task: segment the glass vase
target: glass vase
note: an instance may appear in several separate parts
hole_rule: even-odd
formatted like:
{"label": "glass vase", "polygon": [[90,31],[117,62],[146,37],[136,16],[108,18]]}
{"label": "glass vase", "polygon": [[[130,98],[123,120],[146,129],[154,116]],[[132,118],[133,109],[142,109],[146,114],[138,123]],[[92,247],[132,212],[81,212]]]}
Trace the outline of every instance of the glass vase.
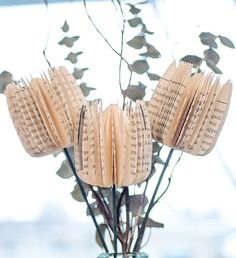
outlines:
{"label": "glass vase", "polygon": [[139,253],[127,253],[125,254],[121,253],[117,253],[116,255],[113,253],[102,253],[96,258],[148,258],[148,255],[146,253],[142,252],[137,252]]}

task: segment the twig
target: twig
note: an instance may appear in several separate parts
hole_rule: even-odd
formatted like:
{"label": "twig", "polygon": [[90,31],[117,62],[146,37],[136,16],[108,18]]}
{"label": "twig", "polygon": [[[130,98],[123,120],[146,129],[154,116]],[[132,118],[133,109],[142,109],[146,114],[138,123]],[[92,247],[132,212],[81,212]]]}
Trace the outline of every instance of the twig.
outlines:
{"label": "twig", "polygon": [[126,186],[127,190],[125,193],[125,197],[126,213],[126,225],[125,240],[125,244],[124,251],[129,252],[128,248],[127,250],[129,237],[130,229],[130,205],[129,192],[129,188],[127,187]]}
{"label": "twig", "polygon": [[[45,46],[43,51],[43,55],[49,67],[52,68],[51,64],[48,59],[46,55],[46,53],[48,45],[50,34],[51,29],[50,27],[50,23],[49,21],[49,26],[48,30],[47,35]],[[45,5],[47,10],[47,15],[48,13],[48,1],[46,0],[44,0]]]}
{"label": "twig", "polygon": [[102,191],[100,187],[98,187],[98,191],[101,197],[106,208],[108,213],[109,213],[110,216],[112,216],[110,208],[107,203],[104,196]]}
{"label": "twig", "polygon": [[113,214],[113,225],[114,241],[114,258],[118,257],[117,256],[117,219],[116,202],[116,187],[117,186],[113,185],[112,190],[112,198]]}
{"label": "twig", "polygon": [[93,26],[98,33],[104,40],[111,49],[119,56],[120,56],[120,59],[121,57],[123,61],[129,66],[129,64],[127,60],[123,57],[120,54],[110,43],[107,38],[103,35],[94,22],[88,11],[87,6],[86,0],[83,0],[84,7],[88,18],[89,18],[90,21]]}
{"label": "twig", "polygon": [[139,232],[138,237],[135,243],[133,251],[135,252],[139,251],[143,237],[146,225],[146,223],[149,217],[150,212],[152,208],[154,201],[155,203],[155,198],[160,186],[164,175],[167,168],[169,164],[169,162],[172,156],[174,149],[170,149],[169,153],[163,168],[161,173],[154,191],[150,202],[144,218],[140,229]]}
{"label": "twig", "polygon": [[172,180],[173,172],[174,171],[176,166],[179,162],[183,154],[183,151],[173,167],[173,170],[172,168],[171,173],[168,179],[168,183],[166,187],[162,193],[153,204],[152,208],[153,207],[154,207],[164,195],[167,191],[170,185]]}
{"label": "twig", "polygon": [[77,183],[80,189],[82,195],[87,205],[89,212],[97,230],[100,240],[107,254],[109,252],[100,229],[95,217],[94,213],[90,204],[88,201],[87,196],[85,192],[84,188],[81,181],[80,180],[76,172],[76,170],[73,163],[68,151],[67,148],[64,148],[63,150],[65,155],[67,159],[74,176],[75,176]]}

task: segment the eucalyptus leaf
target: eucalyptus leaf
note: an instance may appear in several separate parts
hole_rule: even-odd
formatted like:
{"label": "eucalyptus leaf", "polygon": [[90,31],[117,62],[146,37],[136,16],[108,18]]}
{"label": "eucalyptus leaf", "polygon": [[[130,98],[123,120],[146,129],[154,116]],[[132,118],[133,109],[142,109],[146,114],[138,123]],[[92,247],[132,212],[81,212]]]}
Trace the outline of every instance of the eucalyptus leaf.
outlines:
{"label": "eucalyptus leaf", "polygon": [[82,52],[78,52],[76,53],[70,52],[66,58],[64,59],[69,61],[73,64],[77,63],[78,59],[77,58],[78,55],[82,54]]}
{"label": "eucalyptus leaf", "polygon": [[214,72],[217,74],[222,74],[222,72],[212,61],[208,60],[206,60],[206,63],[209,68]]}
{"label": "eucalyptus leaf", "polygon": [[142,194],[137,194],[139,195],[130,195],[129,199],[130,203],[130,210],[133,216],[141,215],[144,214],[145,207],[148,203],[148,198]]}
{"label": "eucalyptus leaf", "polygon": [[71,191],[71,195],[73,198],[74,199],[79,202],[84,202],[84,199],[82,194],[78,185],[75,185],[75,186],[72,192]]}
{"label": "eucalyptus leaf", "polygon": [[73,175],[72,171],[69,165],[67,160],[64,160],[61,164],[60,168],[59,169],[56,173],[56,174],[62,178],[67,179],[72,177]]}
{"label": "eucalyptus leaf", "polygon": [[128,22],[131,27],[136,27],[141,24],[142,24],[142,19],[139,17],[134,17],[136,18],[129,19]]}
{"label": "eucalyptus leaf", "polygon": [[[71,194],[74,200],[75,199],[76,201],[83,202],[84,202],[84,199],[79,186],[76,184],[74,187],[73,192],[72,190]],[[81,181],[81,183],[85,192],[85,193],[87,197],[90,190],[89,185]]]}
{"label": "eucalyptus leaf", "polygon": [[161,77],[159,75],[151,73],[147,73],[150,80],[154,80],[155,81],[160,79]]}
{"label": "eucalyptus leaf", "polygon": [[144,45],[145,47],[146,43],[145,39],[143,35],[137,35],[127,42],[127,44],[131,47],[137,49],[141,49]]}
{"label": "eucalyptus leaf", "polygon": [[215,65],[219,62],[220,58],[220,57],[216,51],[211,48],[208,49],[204,51],[204,55],[205,59],[209,61],[214,63]]}
{"label": "eucalyptus leaf", "polygon": [[138,100],[138,99],[142,100],[146,94],[145,90],[146,88],[146,86],[142,84],[138,84],[140,85],[129,85],[126,90],[125,93],[126,96],[130,99],[134,101]]}
{"label": "eucalyptus leaf", "polygon": [[161,146],[156,140],[154,143],[153,141],[152,148],[152,152],[155,153],[159,153],[162,147]]}
{"label": "eucalyptus leaf", "polygon": [[[92,209],[95,216],[97,216],[101,214],[97,201],[94,202],[90,204],[90,205]],[[90,216],[90,211],[89,213],[88,207],[86,211],[87,216]]]}
{"label": "eucalyptus leaf", "polygon": [[146,45],[147,49],[147,52],[140,54],[140,56],[143,56],[153,58],[159,58],[161,56],[159,51],[152,45],[147,43]]}
{"label": "eucalyptus leaf", "polygon": [[90,93],[90,91],[95,90],[96,90],[96,88],[90,87],[87,86],[87,83],[82,83],[79,85],[85,97],[87,97]]}
{"label": "eucalyptus leaf", "polygon": [[154,174],[155,174],[156,170],[155,166],[153,165],[150,173],[145,181],[149,181]]}
{"label": "eucalyptus leaf", "polygon": [[61,26],[62,31],[66,33],[67,32],[69,31],[69,26],[66,20],[65,21],[62,27]]}
{"label": "eucalyptus leaf", "polygon": [[3,71],[0,75],[0,95],[2,92],[3,94],[6,87],[9,83],[13,82],[13,77],[11,73],[7,71]]}
{"label": "eucalyptus leaf", "polygon": [[129,69],[139,74],[142,74],[148,71],[149,67],[149,65],[146,60],[135,60],[133,64],[129,66]]}
{"label": "eucalyptus leaf", "polygon": [[139,4],[145,4],[150,2],[150,0],[145,0],[147,1],[143,1],[136,3]]}
{"label": "eucalyptus leaf", "polygon": [[[164,226],[164,224],[159,222],[157,222],[153,220],[150,218],[148,218],[146,223],[145,225],[146,227],[155,228],[163,228]],[[143,217],[139,217],[138,222],[139,225],[141,225],[144,219]]]}
{"label": "eucalyptus leaf", "polygon": [[127,3],[129,4],[126,4],[130,6],[130,7],[129,11],[133,14],[135,15],[139,13],[141,10],[142,9],[137,8],[135,5]]}
{"label": "eucalyptus leaf", "polygon": [[202,32],[199,36],[202,44],[207,45],[213,48],[217,48],[217,43],[215,41],[217,37],[218,36],[216,36],[213,34],[209,32]]}
{"label": "eucalyptus leaf", "polygon": [[[102,223],[98,226],[103,237],[104,239],[106,228],[107,230],[107,225],[103,223]],[[95,236],[97,244],[102,248],[104,247],[102,242],[101,241],[100,237],[97,230],[96,231],[96,236]]]}
{"label": "eucalyptus leaf", "polygon": [[64,45],[70,48],[73,47],[74,43],[78,40],[80,36],[67,37],[67,36],[62,39],[62,40],[57,43],[60,45]]}
{"label": "eucalyptus leaf", "polygon": [[83,76],[85,71],[89,69],[87,68],[82,68],[82,69],[75,67],[74,70],[73,75],[77,81],[78,80],[81,79]]}
{"label": "eucalyptus leaf", "polygon": [[143,23],[141,32],[152,35],[153,34],[155,33],[148,30],[147,29],[145,23],[144,25]]}
{"label": "eucalyptus leaf", "polygon": [[158,154],[154,154],[152,157],[152,162],[155,164],[159,164],[164,165],[165,163],[160,157]]}
{"label": "eucalyptus leaf", "polygon": [[203,60],[204,59],[195,55],[188,55],[184,56],[182,59],[181,57],[181,61],[187,62],[192,64],[196,67],[199,67],[201,64]]}
{"label": "eucalyptus leaf", "polygon": [[232,41],[228,38],[224,36],[219,35],[218,37],[219,37],[221,43],[226,46],[230,48],[235,48],[235,47]]}

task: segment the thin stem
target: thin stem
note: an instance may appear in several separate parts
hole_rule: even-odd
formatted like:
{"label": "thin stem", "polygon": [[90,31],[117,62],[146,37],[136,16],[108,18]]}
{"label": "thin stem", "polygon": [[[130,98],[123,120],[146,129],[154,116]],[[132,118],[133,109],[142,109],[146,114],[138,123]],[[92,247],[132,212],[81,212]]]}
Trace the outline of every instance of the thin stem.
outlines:
{"label": "thin stem", "polygon": [[125,251],[129,252],[128,248],[128,244],[130,229],[130,205],[129,192],[129,188],[127,187],[126,186],[127,190],[125,194],[125,198],[126,212],[126,225],[125,240]]}
{"label": "thin stem", "polygon": [[117,256],[117,219],[116,202],[116,187],[117,186],[113,185],[112,190],[112,198],[113,214],[113,225],[114,241],[114,258],[118,257]]}
{"label": "thin stem", "polygon": [[46,53],[48,45],[50,34],[51,28],[49,19],[48,10],[48,1],[46,0],[44,0],[44,3],[46,7],[47,11],[48,20],[49,26],[48,30],[47,35],[45,46],[43,51],[43,55],[49,67],[52,68],[51,64],[48,59]]}
{"label": "thin stem", "polygon": [[182,156],[183,152],[182,152],[179,158],[176,162],[174,166],[168,179],[168,183],[166,187],[162,193],[153,204],[153,208],[155,206],[164,195],[167,191],[170,186],[172,180],[173,174],[173,172],[176,166],[179,162]]}
{"label": "thin stem", "polygon": [[88,11],[87,6],[86,0],[83,0],[84,7],[88,18],[89,18],[90,21],[93,26],[98,33],[104,40],[111,49],[119,56],[120,56],[120,59],[121,57],[123,61],[128,65],[129,65],[128,61],[123,57],[121,55],[110,43],[107,38],[103,35],[94,22]]}
{"label": "thin stem", "polygon": [[101,197],[106,208],[108,213],[109,213],[110,217],[112,216],[111,211],[106,201],[102,191],[100,188],[101,187],[98,187],[98,191]]}
{"label": "thin stem", "polygon": [[[93,194],[93,195],[97,202],[100,210],[101,212],[107,220],[108,223],[108,225],[111,220],[111,213],[110,215],[109,211],[107,211],[105,203],[99,194],[94,190],[92,186],[90,188]],[[110,224],[111,226],[111,223]]]}
{"label": "thin stem", "polygon": [[146,225],[146,223],[149,217],[150,212],[153,206],[153,204],[155,201],[156,195],[158,191],[162,181],[163,177],[168,166],[173,153],[174,149],[170,149],[168,156],[164,165],[161,173],[154,191],[150,202],[144,218],[140,229],[139,232],[138,237],[135,243],[133,251],[135,252],[139,251],[143,237]]}
{"label": "thin stem", "polygon": [[119,0],[117,0],[121,14],[122,18],[122,22],[121,35],[121,45],[120,54],[119,71],[119,83],[121,92],[123,92],[122,85],[122,79],[121,81],[122,73],[122,63],[123,59],[122,61],[124,46],[124,40],[125,24],[125,19],[123,11],[121,4]]}
{"label": "thin stem", "polygon": [[71,158],[67,149],[68,148],[64,148],[63,150],[65,155],[67,159],[74,176],[75,176],[76,180],[77,183],[80,189],[82,195],[87,205],[89,212],[97,230],[99,237],[104,248],[107,254],[109,252],[100,229],[95,217],[94,213],[89,202],[88,201],[87,196],[85,192],[84,188],[81,181],[78,176],[76,172],[76,170]]}

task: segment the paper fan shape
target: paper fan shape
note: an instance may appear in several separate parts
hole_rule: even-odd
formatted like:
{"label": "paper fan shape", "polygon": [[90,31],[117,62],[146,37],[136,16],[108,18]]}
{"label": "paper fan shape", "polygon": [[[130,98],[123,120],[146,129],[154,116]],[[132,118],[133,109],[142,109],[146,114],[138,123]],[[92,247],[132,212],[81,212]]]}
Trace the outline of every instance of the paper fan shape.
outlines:
{"label": "paper fan shape", "polygon": [[63,67],[59,67],[58,69],[49,69],[48,72],[49,76],[47,77],[44,73],[41,78],[31,79],[30,81],[22,79],[18,84],[11,84],[7,86],[5,93],[11,117],[14,125],[21,141],[26,151],[32,156],[41,156],[49,154],[66,147],[73,145],[76,120],[81,110],[81,106],[86,103],[86,102],[80,89],[76,84],[74,77]]}
{"label": "paper fan shape", "polygon": [[181,62],[178,66],[173,62],[160,80],[155,90],[148,105],[149,114],[153,137],[158,141],[172,148],[178,149],[196,155],[204,155],[210,152],[215,145],[226,118],[230,103],[232,91],[232,85],[231,81],[227,81],[222,87],[218,76],[216,79],[212,73],[198,73],[192,74],[192,65],[187,63]]}
{"label": "paper fan shape", "polygon": [[81,112],[76,129],[78,133],[75,137],[75,142],[74,146],[75,154],[75,164],[79,177],[85,182],[89,184],[104,187],[109,187],[113,185],[120,186],[126,186],[139,183],[145,180],[149,174],[151,169],[152,145],[151,133],[147,107],[143,101],[137,101],[135,109],[126,108],[124,112],[116,105],[110,105],[103,112],[101,104],[97,102],[88,106],[84,106]]}

